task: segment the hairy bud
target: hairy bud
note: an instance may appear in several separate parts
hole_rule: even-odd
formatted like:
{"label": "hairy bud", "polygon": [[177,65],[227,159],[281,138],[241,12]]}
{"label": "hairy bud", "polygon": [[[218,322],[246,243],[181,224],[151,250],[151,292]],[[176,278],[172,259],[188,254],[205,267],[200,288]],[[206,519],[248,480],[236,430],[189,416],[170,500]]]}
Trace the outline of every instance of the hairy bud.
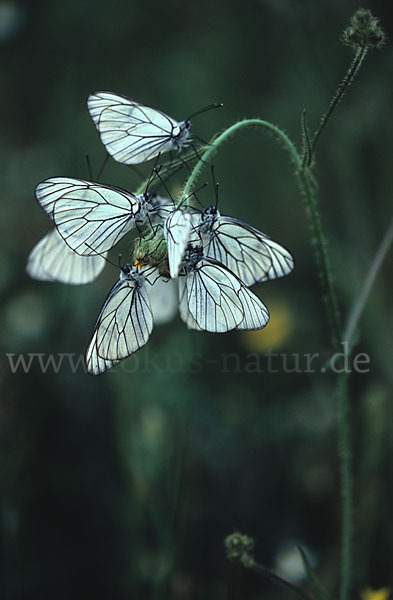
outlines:
{"label": "hairy bud", "polygon": [[368,9],[361,8],[356,11],[351,18],[349,25],[344,31],[342,37],[342,41],[346,44],[356,48],[365,48],[363,47],[379,48],[384,44],[386,35],[379,24],[379,19]]}

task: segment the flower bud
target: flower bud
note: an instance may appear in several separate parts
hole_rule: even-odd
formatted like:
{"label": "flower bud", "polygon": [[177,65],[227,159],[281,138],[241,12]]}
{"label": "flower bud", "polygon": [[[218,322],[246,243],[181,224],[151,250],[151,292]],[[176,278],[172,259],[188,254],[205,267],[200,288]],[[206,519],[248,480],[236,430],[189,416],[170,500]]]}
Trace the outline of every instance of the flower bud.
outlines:
{"label": "flower bud", "polygon": [[385,34],[379,23],[379,19],[368,9],[361,8],[356,11],[351,18],[349,26],[344,31],[342,37],[342,41],[346,44],[356,48],[372,47],[379,48],[385,43]]}
{"label": "flower bud", "polygon": [[238,560],[246,567],[252,566],[254,562],[253,554],[254,542],[253,538],[237,532],[226,537],[224,542],[226,547],[227,555],[230,560]]}

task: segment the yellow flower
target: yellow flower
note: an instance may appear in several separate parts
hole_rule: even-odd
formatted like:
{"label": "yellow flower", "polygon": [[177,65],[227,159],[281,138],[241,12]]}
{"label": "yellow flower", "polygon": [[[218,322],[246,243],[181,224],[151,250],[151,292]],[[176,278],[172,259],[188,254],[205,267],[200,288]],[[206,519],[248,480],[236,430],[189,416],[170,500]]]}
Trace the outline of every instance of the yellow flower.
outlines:
{"label": "yellow flower", "polygon": [[270,349],[275,349],[281,346],[291,334],[293,326],[292,316],[286,304],[280,301],[274,300],[271,307],[269,305],[270,319],[267,325],[264,329],[256,331],[247,331],[242,333],[242,340],[243,344],[248,350],[262,353]]}
{"label": "yellow flower", "polygon": [[370,589],[372,588],[367,588],[362,591],[360,595],[362,600],[388,600],[390,593],[390,588],[384,587],[386,588],[381,588],[376,590]]}

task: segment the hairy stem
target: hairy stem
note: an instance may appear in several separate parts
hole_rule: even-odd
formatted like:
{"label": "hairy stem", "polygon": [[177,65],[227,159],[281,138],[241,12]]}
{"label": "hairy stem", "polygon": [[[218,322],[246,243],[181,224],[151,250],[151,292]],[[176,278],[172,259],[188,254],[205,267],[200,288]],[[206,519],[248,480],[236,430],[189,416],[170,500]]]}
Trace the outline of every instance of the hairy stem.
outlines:
{"label": "hairy stem", "polygon": [[354,58],[343,80],[339,86],[330,104],[329,108],[322,118],[319,127],[315,133],[311,147],[311,151],[310,162],[315,149],[315,147],[324,129],[334,110],[339,103],[348,87],[352,82],[362,64],[363,61],[366,56],[368,48],[366,44],[357,50]]}
{"label": "hairy stem", "polygon": [[332,330],[332,342],[335,349],[339,350],[341,341],[341,327],[339,309],[327,246],[326,238],[323,231],[319,209],[314,186],[311,179],[309,170],[305,167],[297,171],[297,177],[299,186],[303,196],[312,232],[312,241],[316,259],[319,269],[319,274],[323,290],[323,296]]}
{"label": "hairy stem", "polygon": [[295,146],[285,133],[276,126],[266,121],[258,119],[245,119],[234,124],[227,129],[212,140],[203,154],[193,169],[184,187],[181,202],[186,201],[196,181],[207,161],[217,152],[218,148],[232,136],[239,131],[247,127],[262,127],[275,135],[289,153],[292,161],[298,169],[301,165],[301,160]]}
{"label": "hairy stem", "polygon": [[341,484],[341,516],[342,520],[341,527],[341,567],[340,590],[340,600],[348,600],[350,589],[352,569],[352,516],[353,508],[352,457],[351,453],[350,434],[350,408],[348,392],[348,375],[345,371],[339,374],[338,385],[338,411],[339,433],[340,476]]}

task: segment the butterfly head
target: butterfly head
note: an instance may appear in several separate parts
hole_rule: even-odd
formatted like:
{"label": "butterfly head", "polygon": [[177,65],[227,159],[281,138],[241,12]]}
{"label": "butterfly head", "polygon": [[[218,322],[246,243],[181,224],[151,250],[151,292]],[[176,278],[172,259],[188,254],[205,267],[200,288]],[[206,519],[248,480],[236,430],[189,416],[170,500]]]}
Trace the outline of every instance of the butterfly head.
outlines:
{"label": "butterfly head", "polygon": [[219,211],[215,205],[211,205],[203,211],[201,215],[200,230],[201,233],[206,233],[211,230],[215,222],[220,215]]}
{"label": "butterfly head", "polygon": [[132,265],[128,263],[121,267],[120,278],[121,282],[128,279],[137,282],[141,281],[144,277],[141,271],[144,264],[139,260],[135,260],[134,264]]}
{"label": "butterfly head", "polygon": [[191,121],[187,119],[179,124],[179,129],[177,134],[174,138],[173,141],[176,147],[179,149],[186,144],[187,140],[189,140],[191,135],[190,131],[192,126]]}
{"label": "butterfly head", "polygon": [[184,260],[185,269],[187,273],[195,268],[197,264],[203,256],[203,250],[202,246],[197,246],[195,247],[190,244],[188,244]]}

